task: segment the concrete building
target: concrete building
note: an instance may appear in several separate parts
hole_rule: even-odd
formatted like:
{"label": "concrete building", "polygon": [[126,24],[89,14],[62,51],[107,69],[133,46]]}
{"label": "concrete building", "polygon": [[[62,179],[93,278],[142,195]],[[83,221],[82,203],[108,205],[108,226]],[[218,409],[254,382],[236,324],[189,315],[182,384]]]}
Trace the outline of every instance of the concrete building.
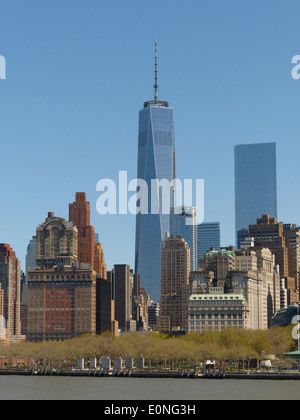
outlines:
{"label": "concrete building", "polygon": [[189,246],[182,237],[169,237],[166,233],[166,237],[161,250],[161,290],[160,313],[157,324],[158,326],[162,323],[160,317],[162,316],[164,320],[164,329],[166,324],[165,317],[170,317],[170,330],[180,330],[185,329],[186,308],[189,295],[190,251]]}
{"label": "concrete building", "polygon": [[214,274],[214,280],[220,280],[226,278],[227,272],[235,269],[235,258],[236,256],[234,247],[222,247],[219,251],[212,249],[205,254],[205,265],[204,267],[205,271],[212,271]]}
{"label": "concrete building", "polygon": [[198,240],[197,227],[198,229],[197,220],[197,209],[194,207],[183,206],[178,208],[171,208],[170,221],[170,236],[175,236],[181,235],[188,244],[190,249],[190,270],[194,271],[198,269]]}
{"label": "concrete building", "polygon": [[75,202],[69,204],[69,219],[78,230],[78,262],[79,266],[82,264],[89,264],[90,268],[97,272],[98,275],[102,278],[107,278],[107,271],[104,259],[104,252],[102,248],[102,244],[99,242],[99,235],[95,233],[95,229],[90,223],[90,203],[86,201],[86,192],[76,192]]}
{"label": "concrete building", "polygon": [[[279,269],[275,262],[275,258],[269,249],[260,247],[254,248],[250,247],[225,256],[233,257],[235,261],[228,262],[225,258],[224,278],[215,278],[212,271],[203,272],[193,276],[191,284],[193,293],[189,298],[187,316],[186,332],[202,332],[208,329],[212,329],[218,331],[223,329],[228,325],[236,328],[259,329],[265,330],[271,326],[274,312],[280,308],[280,278]],[[223,263],[219,259],[218,264]],[[228,270],[231,266],[235,268]]]}
{"label": "concrete building", "polygon": [[36,268],[36,236],[34,235],[30,241],[27,247],[26,261],[25,263],[26,265],[25,270],[25,274],[26,280],[27,282],[28,276],[28,271]]}
{"label": "concrete building", "polygon": [[[269,248],[275,257],[275,263],[279,266],[281,278],[285,278],[285,287],[288,291],[288,303],[299,300],[299,284],[298,277],[299,268],[296,263],[300,262],[298,258],[300,255],[298,249],[300,246],[300,240],[297,232],[292,229],[284,229],[284,224],[281,222],[277,222],[276,218],[271,217],[267,214],[263,214],[262,217],[257,219],[257,223],[253,225],[249,225],[249,236],[254,238],[256,246],[259,246]],[[294,247],[297,243],[297,248]],[[294,237],[294,243],[292,240]]]}
{"label": "concrete building", "polygon": [[56,265],[71,266],[75,263],[77,264],[78,260],[78,231],[72,222],[65,221],[65,219],[55,216],[53,212],[49,212],[45,222],[38,226],[36,230],[36,264],[37,268],[51,268]]}
{"label": "concrete building", "polygon": [[2,311],[6,326],[6,343],[9,344],[16,342],[24,341],[25,337],[21,333],[21,320],[20,316],[21,298],[21,264],[12,248],[7,244],[0,244],[0,289],[2,290],[1,295],[2,296],[1,300],[2,302],[0,310]]}
{"label": "concrete building", "polygon": [[36,269],[28,272],[28,312],[27,337],[29,341],[63,340],[89,333],[96,334],[96,272],[89,267],[78,267],[77,253],[78,247],[78,232],[77,227],[61,218],[55,217],[53,213],[49,212],[45,222],[37,227],[37,265]]}
{"label": "concrete building", "polygon": [[242,294],[223,294],[225,293],[213,294],[209,293],[207,294],[193,294],[189,297],[188,304],[187,317],[186,332],[189,333],[195,332],[202,333],[207,330],[220,331],[227,327],[241,328],[245,329],[249,328],[248,323],[249,323],[248,316],[249,311],[247,302],[245,298]]}
{"label": "concrete building", "polygon": [[132,287],[133,285],[131,281],[132,279],[132,273],[128,264],[116,264],[111,272],[110,271],[109,277],[111,278],[113,291],[112,295],[114,302],[114,309],[115,311],[114,318],[118,323],[119,329],[123,332],[127,330],[128,322],[132,320]]}

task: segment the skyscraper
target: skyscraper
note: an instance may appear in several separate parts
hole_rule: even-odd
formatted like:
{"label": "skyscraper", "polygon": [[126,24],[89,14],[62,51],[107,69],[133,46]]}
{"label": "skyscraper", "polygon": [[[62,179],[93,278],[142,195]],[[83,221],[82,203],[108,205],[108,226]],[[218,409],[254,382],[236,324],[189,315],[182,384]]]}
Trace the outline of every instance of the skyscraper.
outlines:
{"label": "skyscraper", "polygon": [[[166,101],[158,100],[157,67],[157,48],[155,48],[155,98],[144,103],[144,107],[139,113],[138,152],[138,163],[137,178],[146,181],[147,188],[140,192],[143,204],[147,203],[148,213],[143,212],[138,213],[136,219],[135,273],[140,274],[141,284],[153,300],[158,301],[160,297],[161,259],[161,244],[164,239],[165,234],[170,228],[170,208],[173,203],[172,188],[164,188],[154,189],[151,180],[161,181],[166,180],[171,182],[175,177],[174,120],[173,110]],[[157,209],[153,210],[154,201],[158,203]],[[169,208],[164,212],[164,205]]]}
{"label": "skyscraper", "polygon": [[25,270],[26,282],[28,279],[28,271],[36,268],[36,236],[34,235],[30,241],[27,247],[26,261],[26,265]]}
{"label": "skyscraper", "polygon": [[[234,149],[235,190],[235,218],[236,242],[238,237],[238,232],[243,229],[248,229],[250,224],[255,224],[257,219],[263,214],[268,214],[272,217],[277,218],[277,189],[276,166],[276,143],[261,143],[257,144],[237,145]],[[237,247],[239,246],[237,241]]]}
{"label": "skyscraper", "polygon": [[9,345],[14,342],[19,342],[26,339],[21,334],[20,308],[21,292],[21,267],[20,262],[12,248],[7,244],[0,244],[0,287],[3,291],[1,294],[3,299],[2,303],[3,307],[3,314],[6,325],[6,341]]}
{"label": "skyscraper", "polygon": [[[189,295],[190,288],[189,284],[190,264],[190,249],[186,241],[181,236],[177,237],[168,237],[167,234],[161,250],[162,259],[161,262],[161,291],[160,314],[158,318],[157,326],[160,331],[163,331],[166,327],[166,318],[169,318],[169,331],[176,329],[185,329],[186,307]],[[164,319],[163,326],[160,322]]]}
{"label": "skyscraper", "polygon": [[49,212],[45,222],[38,227],[36,232],[37,244],[37,268],[28,272],[28,324],[27,337],[28,341],[63,340],[86,334],[96,334],[96,307],[97,303],[96,286],[96,273],[88,266],[78,268],[77,252],[78,248],[78,230],[76,226],[62,218],[55,216],[53,212]]}
{"label": "skyscraper", "polygon": [[216,251],[220,250],[220,222],[208,222],[197,225],[197,229],[198,251],[198,260],[204,258],[205,253],[209,251],[213,247]]}
{"label": "skyscraper", "polygon": [[196,208],[192,207],[182,206],[180,210],[171,209],[170,226],[170,235],[175,237],[181,235],[188,245],[190,249],[190,270],[195,272],[198,268],[198,261],[197,238],[197,219]]}
{"label": "skyscraper", "polygon": [[99,234],[96,234],[94,227],[90,225],[90,203],[86,201],[86,192],[77,192],[75,198],[75,202],[69,204],[69,220],[78,228],[78,260],[79,266],[82,264],[87,264],[103,278],[105,279],[107,275],[106,265],[104,261],[104,252],[102,248],[102,245],[99,241]]}

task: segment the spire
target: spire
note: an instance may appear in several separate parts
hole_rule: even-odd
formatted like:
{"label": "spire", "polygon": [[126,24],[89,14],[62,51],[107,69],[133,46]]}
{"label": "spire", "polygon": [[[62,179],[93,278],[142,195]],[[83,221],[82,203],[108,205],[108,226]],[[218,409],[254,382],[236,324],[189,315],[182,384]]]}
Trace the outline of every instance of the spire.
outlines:
{"label": "spire", "polygon": [[157,61],[157,40],[155,40],[155,82],[154,86],[155,92],[154,100],[151,100],[144,102],[144,108],[146,108],[150,106],[169,107],[169,105],[167,101],[164,101],[158,100],[158,80]]}
{"label": "spire", "polygon": [[159,103],[158,102],[158,86],[157,79],[158,81],[157,72],[157,40],[155,40],[155,82],[154,86],[155,90],[155,104]]}

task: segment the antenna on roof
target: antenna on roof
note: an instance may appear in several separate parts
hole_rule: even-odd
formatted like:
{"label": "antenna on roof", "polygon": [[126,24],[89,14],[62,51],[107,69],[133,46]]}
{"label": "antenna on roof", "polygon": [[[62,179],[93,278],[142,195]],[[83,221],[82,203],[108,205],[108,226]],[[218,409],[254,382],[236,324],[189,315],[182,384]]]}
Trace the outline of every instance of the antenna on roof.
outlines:
{"label": "antenna on roof", "polygon": [[157,69],[157,40],[155,40],[155,82],[154,86],[155,90],[155,104],[159,103],[158,102],[158,86],[157,79],[158,81],[157,72],[158,74]]}

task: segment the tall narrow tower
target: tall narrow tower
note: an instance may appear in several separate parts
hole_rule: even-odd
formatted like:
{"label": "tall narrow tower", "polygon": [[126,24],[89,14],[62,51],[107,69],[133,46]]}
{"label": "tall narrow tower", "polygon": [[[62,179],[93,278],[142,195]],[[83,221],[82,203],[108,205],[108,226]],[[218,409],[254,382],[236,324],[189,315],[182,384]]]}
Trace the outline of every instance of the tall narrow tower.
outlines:
{"label": "tall narrow tower", "polygon": [[[144,107],[139,113],[138,150],[138,159],[137,178],[146,181],[148,188],[140,192],[143,200],[148,204],[148,214],[137,213],[136,221],[135,273],[140,275],[141,286],[145,288],[152,300],[159,301],[160,297],[161,269],[161,244],[164,239],[166,231],[170,230],[170,211],[164,211],[164,203],[170,203],[170,208],[173,204],[173,188],[160,188],[154,191],[151,185],[152,180],[160,181],[165,180],[169,181],[170,185],[175,175],[175,153],[174,130],[174,111],[167,102],[158,99],[157,43],[155,41],[155,69],[154,100],[150,100],[144,103]],[[158,203],[157,211],[153,211],[152,200]]]}

